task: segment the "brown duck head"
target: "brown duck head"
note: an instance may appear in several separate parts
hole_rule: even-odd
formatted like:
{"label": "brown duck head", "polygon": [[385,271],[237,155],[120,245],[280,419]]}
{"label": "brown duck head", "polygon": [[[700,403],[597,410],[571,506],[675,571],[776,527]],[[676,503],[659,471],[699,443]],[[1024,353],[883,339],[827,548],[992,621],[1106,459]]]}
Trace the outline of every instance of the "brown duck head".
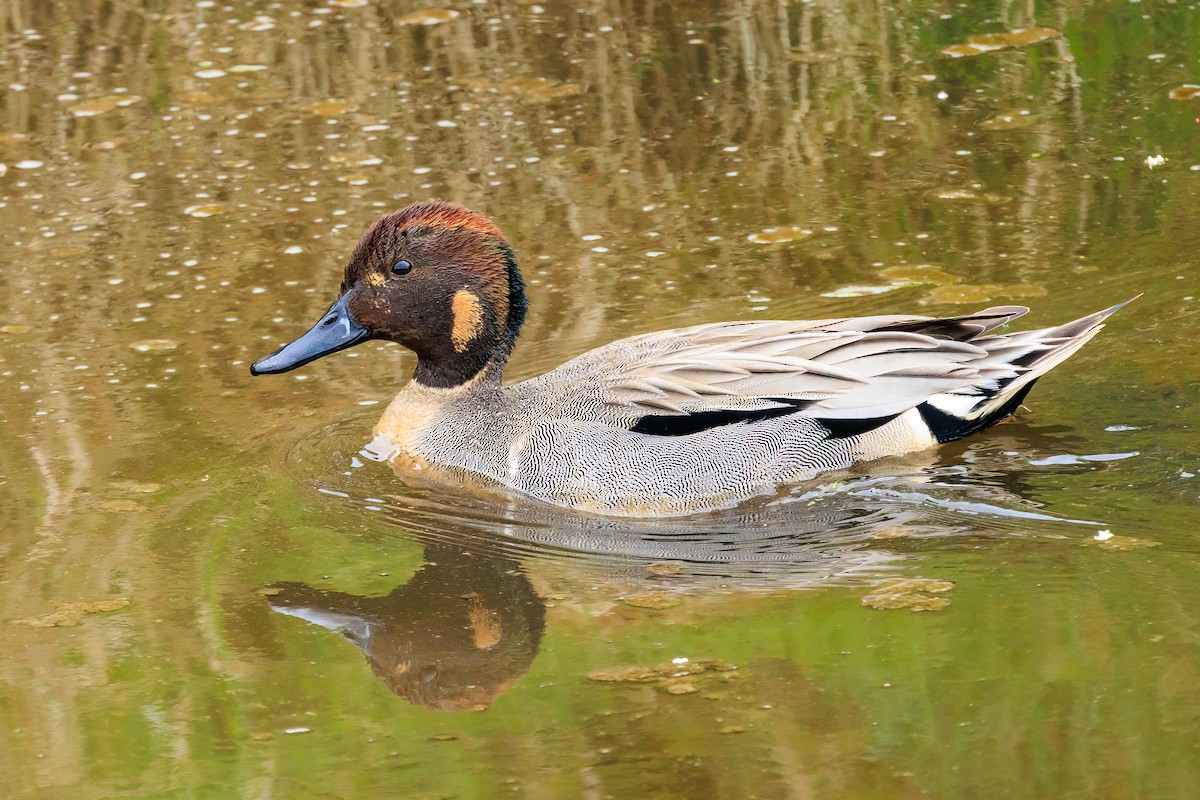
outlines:
{"label": "brown duck head", "polygon": [[512,250],[500,230],[484,216],[449,202],[433,201],[413,205],[378,219],[360,239],[347,265],[337,300],[307,333],[251,366],[254,375],[284,372],[369,339],[382,339],[403,344],[419,356],[413,380],[431,387],[444,388],[462,385],[486,370],[497,379],[515,343],[526,309],[524,287]]}

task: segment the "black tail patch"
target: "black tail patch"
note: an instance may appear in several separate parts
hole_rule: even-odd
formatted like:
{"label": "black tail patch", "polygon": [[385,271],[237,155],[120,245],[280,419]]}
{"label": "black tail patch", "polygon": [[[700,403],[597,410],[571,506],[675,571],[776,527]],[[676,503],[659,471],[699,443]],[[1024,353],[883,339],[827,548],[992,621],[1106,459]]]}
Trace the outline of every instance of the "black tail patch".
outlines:
{"label": "black tail patch", "polygon": [[1034,379],[1024,386],[995,411],[978,419],[965,419],[947,413],[926,402],[916,406],[923,420],[939,443],[945,443],[958,440],[997,423],[1011,415],[1019,407],[1037,379]]}

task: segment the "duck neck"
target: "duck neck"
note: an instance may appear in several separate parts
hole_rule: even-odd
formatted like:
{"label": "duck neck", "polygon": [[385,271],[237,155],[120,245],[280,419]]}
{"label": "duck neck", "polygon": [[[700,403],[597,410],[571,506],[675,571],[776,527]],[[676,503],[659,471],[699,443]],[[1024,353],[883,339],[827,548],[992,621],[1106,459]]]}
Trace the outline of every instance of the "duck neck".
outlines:
{"label": "duck neck", "polygon": [[489,357],[487,353],[467,353],[442,354],[438,357],[418,354],[418,363],[413,375],[413,381],[427,388],[440,389],[453,389],[461,387],[500,383],[507,355],[496,352]]}

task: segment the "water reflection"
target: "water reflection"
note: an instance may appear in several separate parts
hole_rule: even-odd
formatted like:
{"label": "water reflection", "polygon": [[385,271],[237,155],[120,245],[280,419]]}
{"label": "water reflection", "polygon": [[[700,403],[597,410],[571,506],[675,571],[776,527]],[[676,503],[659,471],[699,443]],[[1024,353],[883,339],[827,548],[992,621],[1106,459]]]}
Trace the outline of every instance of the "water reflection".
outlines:
{"label": "water reflection", "polygon": [[[483,710],[527,672],[539,651],[549,602],[590,610],[620,607],[665,611],[689,602],[706,603],[733,594],[789,591],[847,582],[870,584],[912,573],[914,543],[932,538],[998,536],[1078,537],[1096,530],[1097,522],[1056,517],[1022,495],[1020,472],[974,453],[972,468],[936,466],[925,456],[863,467],[839,481],[801,487],[747,508],[679,520],[645,520],[591,516],[526,501],[489,500],[416,486],[399,495],[370,496],[367,484],[392,477],[384,464],[367,465],[321,491],[340,498],[347,523],[366,512],[399,538],[422,543],[424,564],[409,581],[383,596],[363,596],[292,582],[279,583],[266,592],[271,609],[339,633],[364,653],[374,672],[398,696],[438,710]],[[893,607],[918,607],[892,592]],[[950,601],[941,599],[925,608],[944,608]]]}
{"label": "water reflection", "polygon": [[466,549],[446,544],[430,544],[425,551],[425,565],[407,582],[381,597],[369,597],[321,589],[301,583],[283,583],[275,586],[266,598],[274,610],[338,632],[364,653],[374,672],[396,694],[418,704],[441,710],[483,709],[528,669],[537,653],[544,628],[546,610],[514,561],[477,557]]}

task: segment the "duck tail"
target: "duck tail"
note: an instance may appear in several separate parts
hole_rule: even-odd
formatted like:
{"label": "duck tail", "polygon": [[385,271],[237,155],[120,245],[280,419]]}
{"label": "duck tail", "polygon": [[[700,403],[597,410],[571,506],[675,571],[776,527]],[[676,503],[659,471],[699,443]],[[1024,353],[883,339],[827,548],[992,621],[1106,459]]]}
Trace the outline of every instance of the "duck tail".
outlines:
{"label": "duck tail", "polygon": [[979,369],[981,380],[967,389],[935,395],[917,408],[938,442],[954,441],[1002,421],[1017,410],[1036,381],[1076,352],[1102,329],[1106,319],[1140,296],[1131,299],[1106,309],[1056,327],[983,337],[970,341],[987,351],[987,355],[972,364]]}

